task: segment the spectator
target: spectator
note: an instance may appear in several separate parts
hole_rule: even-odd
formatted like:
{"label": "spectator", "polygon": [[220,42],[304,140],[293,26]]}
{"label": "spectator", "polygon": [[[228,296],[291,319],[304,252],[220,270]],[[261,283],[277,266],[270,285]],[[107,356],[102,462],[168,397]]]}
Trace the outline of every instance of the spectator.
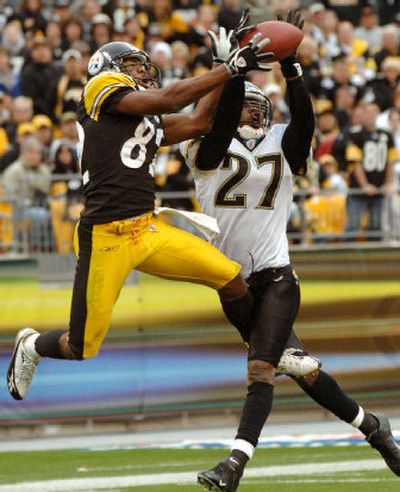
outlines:
{"label": "spectator", "polygon": [[111,20],[108,15],[102,13],[98,13],[92,18],[91,27],[91,39],[90,44],[91,52],[94,52],[98,49],[103,45],[108,43],[112,41],[113,26]]}
{"label": "spectator", "polygon": [[3,30],[1,38],[2,47],[9,53],[12,58],[22,56],[25,45],[25,39],[21,24],[18,20],[14,20],[7,23]]}
{"label": "spectator", "polygon": [[64,26],[63,30],[62,43],[62,47],[63,51],[70,49],[75,42],[81,40],[83,35],[83,28],[81,23],[78,18],[73,17],[68,20]]}
{"label": "spectator", "polygon": [[43,114],[33,116],[32,123],[35,130],[34,136],[40,141],[42,145],[42,157],[44,162],[48,162],[50,148],[53,138],[53,125],[51,119],[47,116]]}
{"label": "spectator", "polygon": [[57,84],[56,93],[56,103],[54,112],[57,119],[59,119],[62,113],[71,112],[76,113],[78,104],[81,96],[82,90],[86,82],[86,77],[81,63],[82,57],[79,51],[74,49],[70,49],[64,52],[62,59],[63,63],[63,72]]}
{"label": "spectator", "polygon": [[371,6],[364,6],[361,12],[360,22],[359,26],[355,30],[355,37],[362,40],[366,41],[368,45],[368,49],[374,52],[378,49],[381,43],[382,31],[381,27],[379,25],[379,20],[378,16]]}
{"label": "spectator", "polygon": [[150,58],[153,63],[158,66],[161,72],[162,82],[163,87],[167,86],[174,82],[175,78],[173,74],[172,61],[172,50],[169,44],[162,41],[160,41],[154,44],[150,52]]}
{"label": "spectator", "polygon": [[60,117],[60,133],[61,139],[69,141],[75,148],[78,142],[78,136],[76,122],[77,120],[76,113],[70,111],[63,113]]}
{"label": "spectator", "polygon": [[354,239],[358,236],[362,216],[368,211],[367,237],[370,241],[382,239],[383,234],[382,225],[382,216],[384,204],[384,195],[390,196],[393,192],[393,164],[399,158],[391,134],[376,128],[376,119],[379,113],[379,108],[375,103],[365,105],[364,114],[363,128],[358,132],[352,134],[346,148],[346,157],[350,167],[350,187],[362,193],[348,195],[347,210],[348,221],[346,231],[348,239]]}
{"label": "spectator", "polygon": [[382,72],[372,81],[368,82],[363,98],[367,102],[376,102],[380,108],[381,111],[384,111],[392,105],[393,95],[396,88],[397,88],[400,81],[400,58],[390,57],[386,57],[381,66]]}
{"label": "spectator", "polygon": [[60,26],[63,31],[66,25],[72,18],[73,14],[70,8],[70,1],[66,0],[53,0],[53,18]]}
{"label": "spectator", "polygon": [[153,0],[147,16],[147,35],[149,43],[159,41],[161,40],[169,42],[182,38],[188,32],[188,27],[186,23],[179,13],[173,11],[172,4],[172,0]]}
{"label": "spectator", "polygon": [[332,156],[334,143],[339,133],[339,130],[336,116],[334,111],[332,101],[324,99],[318,99],[315,104],[315,114],[317,118],[316,143],[315,154],[315,159],[318,161],[322,155],[331,154]]}
{"label": "spectator", "polygon": [[195,52],[199,47],[203,47],[210,48],[208,30],[215,30],[217,26],[216,23],[216,17],[214,11],[211,6],[203,4],[198,7],[197,14],[192,23],[189,31],[185,39],[191,50],[191,52]]}
{"label": "spectator", "polygon": [[398,28],[393,24],[383,27],[382,36],[382,46],[380,50],[375,54],[375,60],[377,67],[377,71],[380,72],[381,70],[381,66],[386,57],[400,57],[400,36]]}
{"label": "spectator", "polygon": [[[53,194],[57,190],[62,189],[66,204],[66,215],[65,219],[75,223],[79,218],[79,214],[82,209],[83,200],[82,187],[82,182],[80,178],[70,176],[79,173],[79,169],[75,147],[67,140],[60,140],[53,142],[50,153],[50,165],[52,170],[52,174],[58,179],[52,183]],[[62,175],[71,175],[66,179],[62,181]]]}
{"label": "spectator", "polygon": [[356,89],[352,86],[342,86],[337,89],[334,96],[334,105],[339,127],[341,131],[345,131],[349,127],[351,123],[351,119],[354,109],[356,102],[357,93]]}
{"label": "spectator", "polygon": [[92,21],[95,15],[101,13],[101,7],[100,3],[96,0],[84,0],[80,8],[80,15],[79,17],[82,23],[83,33],[83,40],[90,44],[91,42],[91,35]]}
{"label": "spectator", "polygon": [[386,25],[395,20],[399,23],[400,17],[399,19],[400,11],[400,0],[380,0],[375,2],[377,4],[377,8],[381,25]]}
{"label": "spectator", "polygon": [[171,44],[172,54],[172,61],[173,71],[176,77],[179,77],[179,79],[184,79],[190,75],[189,70],[190,54],[189,47],[184,42],[180,41],[176,41]]}
{"label": "spectator", "polygon": [[303,78],[310,93],[314,96],[318,96],[321,79],[318,48],[316,42],[309,36],[305,36],[299,47],[298,52],[299,60],[303,69]]}
{"label": "spectator", "polygon": [[129,38],[129,42],[133,44],[140,49],[144,49],[144,43],[145,35],[143,30],[136,17],[127,17],[124,24],[124,29]]}
{"label": "spectator", "polygon": [[366,41],[355,36],[354,27],[349,21],[343,21],[338,24],[337,32],[339,49],[348,56],[349,65],[348,66],[348,70],[354,75],[358,74],[362,82],[367,78],[371,79],[374,75],[376,70],[376,65],[368,50],[368,45]]}
{"label": "spectator", "polygon": [[346,195],[348,190],[347,184],[343,177],[338,170],[338,164],[335,158],[332,155],[327,154],[320,156],[319,162],[321,169],[320,176],[321,184],[321,188],[331,191],[331,192]]}
{"label": "spectator", "polygon": [[21,123],[17,126],[16,135],[16,139],[9,148],[7,152],[1,157],[0,162],[0,173],[4,171],[12,163],[18,159],[20,152],[21,144],[28,138],[34,134],[35,129],[32,123]]}
{"label": "spectator", "polygon": [[7,93],[11,94],[13,92],[16,82],[16,77],[12,70],[10,60],[10,56],[7,50],[1,47],[0,48],[0,91],[3,93]]}
{"label": "spectator", "polygon": [[12,15],[11,20],[15,19],[19,21],[25,34],[32,36],[40,32],[43,36],[45,35],[47,22],[41,12],[43,7],[43,4],[41,0],[21,0],[20,7],[19,11]]}
{"label": "spectator", "polygon": [[17,126],[21,123],[26,123],[31,121],[33,116],[33,102],[31,98],[23,96],[17,96],[13,101],[11,107],[10,121],[5,125],[9,140],[11,143],[15,142],[16,132]]}
{"label": "spectator", "polygon": [[57,61],[61,59],[62,53],[62,32],[61,27],[59,23],[53,20],[52,20],[47,23],[46,32],[46,36],[47,42],[52,52],[53,60]]}
{"label": "spectator", "polygon": [[324,3],[328,9],[334,10],[338,16],[340,21],[349,21],[354,25],[358,25],[362,7],[365,1],[345,0],[324,0]]}
{"label": "spectator", "polygon": [[31,54],[32,58],[32,62],[28,64],[24,68],[21,75],[21,91],[23,95],[31,98],[34,103],[34,114],[45,114],[53,120],[55,119],[54,113],[55,101],[55,90],[60,71],[53,63],[53,58],[52,51],[45,37],[34,37]]}
{"label": "spectator", "polygon": [[19,158],[4,171],[3,178],[3,182],[6,189],[14,199],[16,203],[16,214],[18,218],[26,220],[29,225],[29,243],[32,251],[41,251],[50,249],[50,213],[48,207],[48,199],[50,188],[50,171],[47,165],[43,162],[42,145],[35,137],[30,137],[21,144],[21,150]]}
{"label": "spectator", "polygon": [[319,97],[324,97],[331,100],[332,104],[334,101],[335,93],[340,86],[353,87],[357,92],[357,101],[361,93],[361,90],[365,82],[359,78],[352,75],[350,69],[350,58],[343,52],[341,52],[332,58],[332,75],[322,78]]}

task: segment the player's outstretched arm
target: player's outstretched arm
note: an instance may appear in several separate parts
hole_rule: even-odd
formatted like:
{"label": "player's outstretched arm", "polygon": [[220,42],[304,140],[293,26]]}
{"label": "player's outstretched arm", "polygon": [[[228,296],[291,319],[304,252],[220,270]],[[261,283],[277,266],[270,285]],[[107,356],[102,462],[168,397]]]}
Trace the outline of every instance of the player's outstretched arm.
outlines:
{"label": "player's outstretched arm", "polygon": [[[117,110],[126,114],[139,115],[147,115],[152,114],[157,115],[175,112],[199,99],[225,82],[229,78],[241,76],[251,70],[268,70],[264,63],[269,61],[274,54],[262,53],[263,49],[269,40],[260,38],[261,34],[256,34],[247,47],[235,49],[231,52],[227,61],[203,75],[180,81],[162,89],[151,89],[144,91],[133,91],[122,97],[117,106]],[[189,133],[182,138],[190,138],[195,135]],[[174,138],[171,134],[169,138],[171,142]]]}
{"label": "player's outstretched arm", "polygon": [[[286,129],[282,139],[282,148],[285,156],[294,174],[305,174],[307,170],[307,160],[309,156],[314,130],[314,115],[311,100],[306,86],[302,77],[302,69],[295,53],[294,54],[280,61],[281,70],[287,82],[287,91],[289,107],[291,115],[291,119],[290,123]],[[304,23],[298,11],[289,11],[286,21],[301,29]],[[283,20],[280,16],[278,20]]]}
{"label": "player's outstretched arm", "polygon": [[[247,47],[238,49],[231,49],[231,39],[234,33],[231,31],[227,34],[222,27],[218,38],[214,33],[210,33],[212,41],[214,62],[219,63],[223,63],[227,68],[230,75],[231,79],[242,79],[244,74],[253,69],[257,69],[267,71],[272,69],[264,63],[274,57],[274,53],[261,53],[269,42],[269,38],[260,40],[260,34],[256,34],[252,39]],[[176,143],[203,135],[210,131],[215,117],[217,104],[223,86],[219,86],[200,100],[194,112],[190,115],[185,115],[179,114],[163,116],[164,136],[163,145]],[[224,100],[224,104],[229,107],[232,103],[225,95]],[[232,84],[233,87],[238,84]]]}
{"label": "player's outstretched arm", "polygon": [[196,167],[201,170],[209,170],[216,169],[224,158],[235,134],[240,121],[244,98],[244,78],[235,78],[226,83],[217,107],[216,116],[212,127],[209,133],[202,138],[197,154],[196,163]]}

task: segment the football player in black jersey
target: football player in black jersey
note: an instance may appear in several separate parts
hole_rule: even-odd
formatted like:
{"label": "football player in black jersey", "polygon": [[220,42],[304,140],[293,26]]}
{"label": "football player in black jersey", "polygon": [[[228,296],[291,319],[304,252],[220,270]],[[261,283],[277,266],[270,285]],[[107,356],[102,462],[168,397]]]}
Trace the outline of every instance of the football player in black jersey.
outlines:
{"label": "football player in black jersey", "polygon": [[[164,223],[153,215],[155,196],[153,169],[154,160],[160,145],[176,143],[204,133],[210,129],[217,100],[226,80],[243,76],[247,71],[255,69],[270,70],[262,63],[270,60],[274,54],[262,52],[269,41],[256,34],[246,48],[233,48],[231,43],[232,31],[228,34],[221,28],[219,39],[215,34],[211,35],[213,44],[219,55],[217,66],[204,75],[177,82],[160,90],[159,71],[145,52],[125,42],[112,42],[101,47],[91,58],[88,65],[89,80],[85,86],[78,110],[79,150],[85,200],[85,207],[76,231],[76,248],[78,259],[72,297],[69,330],[56,330],[41,334],[30,328],[25,328],[18,333],[7,376],[9,391],[13,398],[20,400],[26,396],[40,357],[81,360],[96,356],[109,327],[112,311],[121,289],[130,271],[134,269],[164,278],[201,283],[217,290],[225,312],[233,324],[241,331],[247,322],[252,306],[252,297],[240,273],[240,265],[226,257],[206,241]],[[169,114],[177,111],[200,99],[193,114]]]}
{"label": "football player in black jersey", "polygon": [[350,187],[353,193],[349,194],[347,200],[347,214],[346,239],[354,241],[359,233],[361,221],[364,214],[368,212],[368,222],[366,233],[368,240],[379,240],[383,239],[382,221],[385,195],[393,194],[393,165],[399,158],[391,133],[376,128],[376,119],[380,112],[379,106],[374,103],[369,103],[364,108],[363,124],[360,128],[349,133],[349,140],[346,147],[346,160],[348,164]]}
{"label": "football player in black jersey", "polygon": [[[292,174],[303,174],[306,168],[313,132],[313,113],[310,99],[301,76],[301,69],[295,55],[281,61],[281,70],[286,80],[291,119],[290,125],[271,125],[272,104],[259,88],[246,82],[244,100],[242,105],[243,85],[228,83],[218,105],[216,118],[211,132],[202,138],[182,144],[183,153],[193,171],[199,201],[203,209],[219,219],[220,233],[214,241],[221,250],[242,264],[255,302],[254,317],[245,339],[248,343],[248,390],[237,433],[229,456],[213,468],[199,473],[197,482],[209,490],[228,492],[236,491],[246,464],[252,456],[264,424],[271,410],[277,364],[285,346],[290,347],[300,359],[309,353],[292,330],[300,302],[300,291],[297,278],[287,260],[286,221],[292,198]],[[305,376],[291,376],[307,394],[337,417],[359,429],[371,446],[379,451],[389,467],[395,474],[400,475],[400,448],[394,440],[388,419],[382,415],[369,413],[343,392],[335,380],[318,366]],[[291,11],[287,21],[301,27],[301,16]],[[214,200],[215,206],[211,206],[215,192],[218,196],[223,188],[225,200]],[[264,199],[259,201],[264,189],[264,196],[273,196],[273,200],[266,207]],[[242,236],[238,230],[247,227],[247,232]],[[278,172],[280,177],[273,182]]]}

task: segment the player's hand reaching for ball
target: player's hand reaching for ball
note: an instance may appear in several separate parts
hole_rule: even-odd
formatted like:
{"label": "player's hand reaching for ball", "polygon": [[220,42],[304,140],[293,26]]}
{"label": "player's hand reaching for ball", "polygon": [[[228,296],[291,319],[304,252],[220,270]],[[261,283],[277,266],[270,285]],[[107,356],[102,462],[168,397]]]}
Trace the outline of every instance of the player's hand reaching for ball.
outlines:
{"label": "player's hand reaching for ball", "polygon": [[235,49],[230,55],[225,65],[227,68],[231,77],[243,75],[252,70],[271,71],[271,67],[265,64],[274,60],[275,54],[272,52],[265,52],[264,49],[271,40],[267,38],[262,39],[262,34],[257,32],[246,47]]}
{"label": "player's hand reaching for ball", "polygon": [[[280,60],[281,70],[284,77],[288,80],[293,80],[298,78],[302,76],[302,68],[295,52],[287,57]],[[304,20],[301,15],[300,11],[297,9],[289,10],[285,20],[282,15],[278,14],[277,16],[277,20],[291,24],[301,31],[304,25]]]}
{"label": "player's hand reaching for ball", "polygon": [[232,29],[227,33],[225,27],[220,27],[218,34],[210,30],[209,29],[208,33],[211,39],[213,60],[214,63],[223,63],[228,60],[229,57],[234,48],[233,47],[233,35],[234,33]]}
{"label": "player's hand reaching for ball", "polygon": [[282,15],[278,14],[277,15],[277,20],[280,21],[289,23],[301,30],[303,29],[304,24],[304,20],[301,16],[301,13],[299,9],[291,9],[293,10],[289,10],[286,19],[284,19]]}
{"label": "player's hand reaching for ball", "polygon": [[234,29],[233,36],[234,38],[237,42],[239,44],[241,40],[247,32],[254,30],[255,30],[256,26],[257,25],[246,25],[248,22],[250,16],[249,9],[248,7],[247,7],[243,9],[239,23],[235,30]]}

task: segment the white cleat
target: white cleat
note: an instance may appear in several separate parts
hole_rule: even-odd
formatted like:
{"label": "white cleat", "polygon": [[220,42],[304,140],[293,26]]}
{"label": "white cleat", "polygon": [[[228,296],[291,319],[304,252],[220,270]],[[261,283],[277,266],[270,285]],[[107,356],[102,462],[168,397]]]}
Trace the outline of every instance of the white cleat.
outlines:
{"label": "white cleat", "polygon": [[27,354],[23,343],[28,337],[38,333],[37,331],[31,328],[26,328],[19,331],[16,337],[15,346],[8,370],[7,375],[7,383],[8,389],[12,397],[17,400],[22,400],[27,394],[35,373],[36,367],[40,360],[40,357],[34,358]]}
{"label": "white cleat", "polygon": [[287,348],[283,353],[276,370],[276,375],[285,375],[297,378],[306,376],[314,372],[318,371],[321,366],[320,360],[304,353],[301,349],[291,348]]}

